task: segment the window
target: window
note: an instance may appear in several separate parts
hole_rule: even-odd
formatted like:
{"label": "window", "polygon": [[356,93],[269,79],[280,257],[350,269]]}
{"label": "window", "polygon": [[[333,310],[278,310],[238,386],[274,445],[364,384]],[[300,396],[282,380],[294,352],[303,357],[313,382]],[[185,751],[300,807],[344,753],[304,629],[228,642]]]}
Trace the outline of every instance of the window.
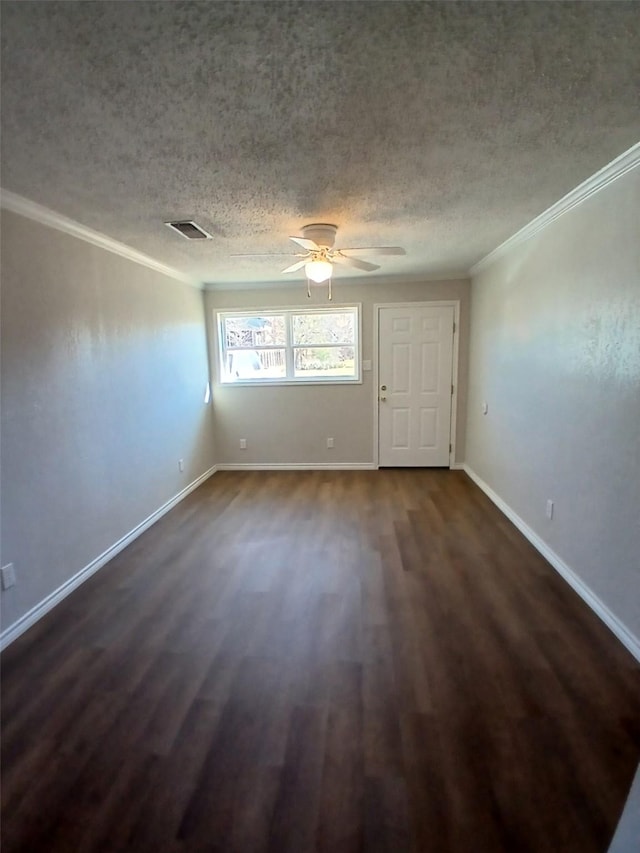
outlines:
{"label": "window", "polygon": [[253,312],[227,312],[218,314],[220,375],[222,383],[250,384],[276,384],[330,382],[360,382],[359,306],[299,310],[295,309]]}

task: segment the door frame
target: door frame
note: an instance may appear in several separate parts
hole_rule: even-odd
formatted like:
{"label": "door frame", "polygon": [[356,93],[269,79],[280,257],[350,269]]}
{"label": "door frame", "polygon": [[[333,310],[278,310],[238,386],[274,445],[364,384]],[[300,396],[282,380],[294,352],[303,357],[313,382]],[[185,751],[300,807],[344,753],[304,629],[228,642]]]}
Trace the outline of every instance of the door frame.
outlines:
{"label": "door frame", "polygon": [[379,314],[381,309],[392,308],[423,308],[454,307],[454,323],[452,365],[452,375],[453,393],[451,397],[450,441],[449,468],[455,468],[458,385],[459,342],[460,320],[460,300],[428,300],[418,301],[379,303],[374,303],[373,332],[374,343],[373,350],[374,354],[373,377],[374,382],[373,393],[373,465],[375,469],[379,469]]}

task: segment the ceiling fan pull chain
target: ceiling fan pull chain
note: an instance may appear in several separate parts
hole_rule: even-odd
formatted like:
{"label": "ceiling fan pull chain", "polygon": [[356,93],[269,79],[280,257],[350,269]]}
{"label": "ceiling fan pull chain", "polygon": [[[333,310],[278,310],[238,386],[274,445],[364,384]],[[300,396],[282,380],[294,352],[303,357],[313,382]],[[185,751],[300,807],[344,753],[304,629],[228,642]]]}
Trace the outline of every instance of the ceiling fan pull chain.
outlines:
{"label": "ceiling fan pull chain", "polygon": [[329,278],[328,285],[328,300],[332,302],[332,280],[333,279]]}
{"label": "ceiling fan pull chain", "polygon": [[308,298],[311,298],[310,281],[310,280],[307,276],[307,294]]}

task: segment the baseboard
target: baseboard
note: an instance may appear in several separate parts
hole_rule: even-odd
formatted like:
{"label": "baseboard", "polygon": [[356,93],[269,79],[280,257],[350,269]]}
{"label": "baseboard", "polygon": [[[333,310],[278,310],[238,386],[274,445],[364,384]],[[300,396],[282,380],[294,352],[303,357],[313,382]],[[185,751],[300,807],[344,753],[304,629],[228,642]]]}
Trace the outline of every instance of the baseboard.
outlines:
{"label": "baseboard", "polygon": [[[249,471],[256,470],[376,470],[379,468],[373,463],[222,463],[217,465],[217,470],[222,471],[240,471],[244,470]],[[464,463],[457,462],[450,465],[450,470],[464,470]]]}
{"label": "baseboard", "polygon": [[59,587],[0,634],[0,651],[5,648],[33,625],[62,600],[131,543],[195,489],[216,472],[218,466],[213,466],[193,481],[187,486],[124,536]]}
{"label": "baseboard", "polygon": [[280,470],[284,471],[291,470],[375,470],[375,465],[372,463],[222,463],[217,465],[217,471],[258,471],[263,470],[276,471]]}
{"label": "baseboard", "polygon": [[600,618],[636,659],[640,662],[640,641],[611,611],[600,599],[558,555],[545,543],[503,499],[465,463],[464,470],[473,481],[520,531],[539,552]]}

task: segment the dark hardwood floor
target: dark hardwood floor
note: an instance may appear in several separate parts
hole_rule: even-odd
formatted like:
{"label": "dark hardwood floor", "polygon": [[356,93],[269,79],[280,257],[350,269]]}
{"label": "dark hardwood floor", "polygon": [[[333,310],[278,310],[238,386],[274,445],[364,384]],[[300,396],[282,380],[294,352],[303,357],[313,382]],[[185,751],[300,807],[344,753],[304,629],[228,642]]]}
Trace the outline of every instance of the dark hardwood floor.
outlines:
{"label": "dark hardwood floor", "polygon": [[6,853],[73,851],[200,851],[296,853],[323,851],[601,853],[606,852],[640,756],[640,670],[634,660],[579,598],[463,473],[440,470],[385,470],[366,472],[219,472],[7,649],[3,656],[2,850]]}

